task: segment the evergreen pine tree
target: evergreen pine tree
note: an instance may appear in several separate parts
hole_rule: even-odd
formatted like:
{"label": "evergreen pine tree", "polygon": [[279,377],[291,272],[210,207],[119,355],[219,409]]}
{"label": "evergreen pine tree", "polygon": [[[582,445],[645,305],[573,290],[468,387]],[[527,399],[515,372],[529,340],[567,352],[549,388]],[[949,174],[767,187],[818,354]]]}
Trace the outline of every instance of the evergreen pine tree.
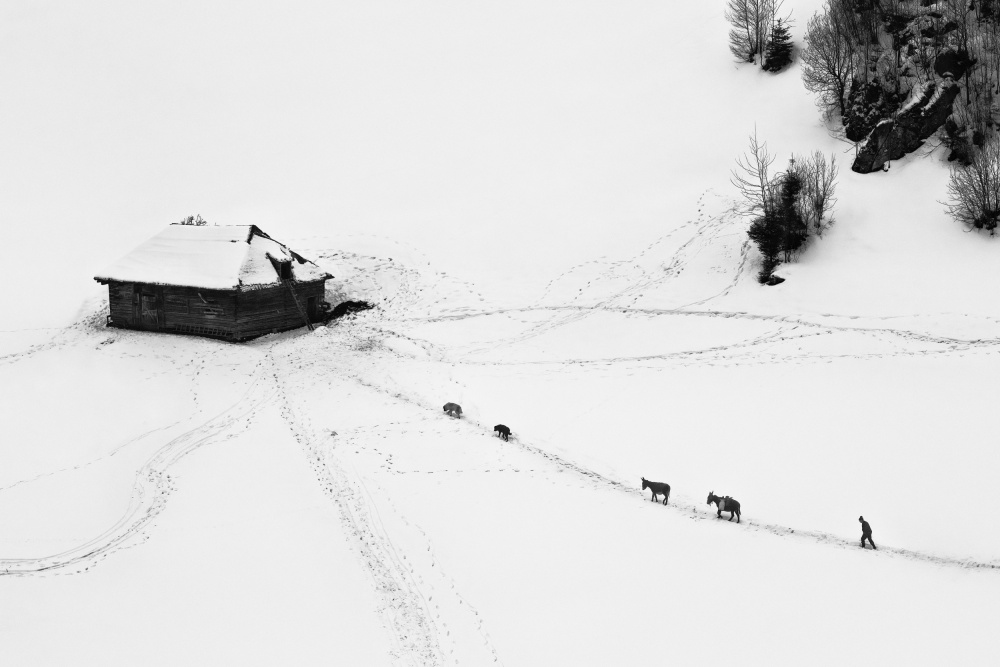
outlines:
{"label": "evergreen pine tree", "polygon": [[793,160],[788,171],[783,174],[781,180],[777,215],[781,229],[781,250],[785,255],[785,261],[789,261],[792,253],[800,248],[805,241],[808,234],[808,229],[800,213],[796,204],[803,186],[801,177],[796,168]]}
{"label": "evergreen pine tree", "polygon": [[783,248],[784,228],[779,210],[768,210],[764,215],[754,220],[748,230],[748,236],[756,245],[763,256],[762,268],[758,276],[758,281],[763,284],[770,282],[773,276],[773,272],[780,263],[779,254]]}
{"label": "evergreen pine tree", "polygon": [[765,55],[762,66],[764,70],[776,73],[791,63],[793,45],[788,27],[782,20],[778,19],[772,29],[770,38],[765,49]]}
{"label": "evergreen pine tree", "polygon": [[790,261],[791,255],[803,245],[808,235],[808,228],[801,214],[799,200],[804,186],[800,170],[792,159],[788,170],[777,177],[772,184],[774,191],[773,197],[765,207],[764,214],[753,221],[748,230],[748,235],[763,256],[761,272],[757,275],[761,284],[773,284],[781,279],[773,278],[773,273],[783,260]]}

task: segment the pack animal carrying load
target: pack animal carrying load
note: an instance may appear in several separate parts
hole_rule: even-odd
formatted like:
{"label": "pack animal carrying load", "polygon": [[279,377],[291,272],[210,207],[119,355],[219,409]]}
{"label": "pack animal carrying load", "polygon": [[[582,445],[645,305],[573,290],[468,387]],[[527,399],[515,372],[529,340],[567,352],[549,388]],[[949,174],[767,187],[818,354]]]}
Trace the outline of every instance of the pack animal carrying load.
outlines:
{"label": "pack animal carrying load", "polygon": [[715,503],[717,506],[717,518],[722,518],[722,511],[730,512],[729,522],[735,516],[738,524],[740,521],[740,503],[734,499],[728,496],[720,497],[714,495],[714,492],[710,492],[707,499],[707,504]]}

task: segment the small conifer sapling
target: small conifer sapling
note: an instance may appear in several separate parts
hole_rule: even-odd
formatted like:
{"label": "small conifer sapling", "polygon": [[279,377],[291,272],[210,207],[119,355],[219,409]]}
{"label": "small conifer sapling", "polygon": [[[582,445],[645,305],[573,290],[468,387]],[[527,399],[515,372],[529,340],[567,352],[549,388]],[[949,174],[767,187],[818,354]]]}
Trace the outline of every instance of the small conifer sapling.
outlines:
{"label": "small conifer sapling", "polygon": [[775,23],[765,49],[764,61],[762,66],[765,71],[778,72],[791,63],[793,45],[787,23],[779,18]]}

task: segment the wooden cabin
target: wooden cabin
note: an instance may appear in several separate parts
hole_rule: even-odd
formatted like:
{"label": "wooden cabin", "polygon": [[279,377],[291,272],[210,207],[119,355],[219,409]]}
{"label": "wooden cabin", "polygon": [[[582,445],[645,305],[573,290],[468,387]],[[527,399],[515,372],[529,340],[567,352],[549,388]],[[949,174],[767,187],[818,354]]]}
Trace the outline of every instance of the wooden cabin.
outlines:
{"label": "wooden cabin", "polygon": [[252,225],[236,226],[200,226],[173,224],[142,244],[93,278],[108,287],[110,311],[108,326],[133,329],[199,335],[233,341],[243,341],[266,334],[306,326],[325,319],[329,307],[325,300],[325,281],[333,276]]}

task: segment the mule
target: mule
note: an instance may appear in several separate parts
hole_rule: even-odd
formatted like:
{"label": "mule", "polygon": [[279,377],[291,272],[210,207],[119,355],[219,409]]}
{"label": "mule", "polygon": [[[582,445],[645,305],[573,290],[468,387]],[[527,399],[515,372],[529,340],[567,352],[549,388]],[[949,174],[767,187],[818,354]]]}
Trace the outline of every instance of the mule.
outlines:
{"label": "mule", "polygon": [[445,413],[452,417],[462,418],[462,410],[461,406],[452,402],[444,404],[443,409]]}
{"label": "mule", "polygon": [[707,504],[711,504],[714,502],[717,506],[717,518],[722,518],[722,511],[729,511],[731,515],[728,520],[731,521],[735,515],[737,519],[737,523],[740,523],[740,503],[734,499],[727,496],[723,497],[719,497],[710,492],[707,499]]}
{"label": "mule", "polygon": [[510,429],[506,425],[499,424],[494,427],[494,431],[497,433],[497,437],[501,437],[504,441],[508,441],[511,433]]}
{"label": "mule", "polygon": [[646,491],[647,487],[652,492],[652,502],[658,502],[657,496],[661,494],[665,497],[661,503],[667,506],[670,492],[670,485],[665,483],[648,481],[643,476],[642,481],[642,489]]}

